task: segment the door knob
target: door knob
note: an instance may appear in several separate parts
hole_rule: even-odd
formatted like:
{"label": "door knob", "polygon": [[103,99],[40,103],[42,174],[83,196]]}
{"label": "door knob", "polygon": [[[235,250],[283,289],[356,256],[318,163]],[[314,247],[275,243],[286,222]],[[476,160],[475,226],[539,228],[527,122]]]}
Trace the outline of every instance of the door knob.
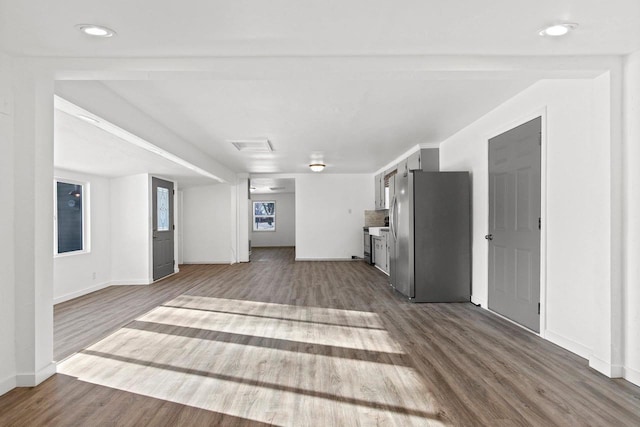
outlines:
{"label": "door knob", "polygon": [[489,240],[493,240],[493,235],[491,234],[487,234],[489,235],[485,235],[485,239]]}

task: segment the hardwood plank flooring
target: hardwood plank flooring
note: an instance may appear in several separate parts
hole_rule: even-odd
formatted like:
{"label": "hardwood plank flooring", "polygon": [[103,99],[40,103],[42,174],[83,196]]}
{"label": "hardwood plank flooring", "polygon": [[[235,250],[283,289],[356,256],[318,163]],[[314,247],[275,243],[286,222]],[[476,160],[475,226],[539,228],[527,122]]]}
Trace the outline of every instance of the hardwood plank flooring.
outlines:
{"label": "hardwood plank flooring", "polygon": [[231,266],[182,266],[180,273],[150,287],[111,288],[56,306],[56,354],[61,358],[73,354],[58,365],[59,373],[36,388],[15,389],[0,398],[0,425],[30,426],[251,425],[313,426],[346,425],[629,426],[640,426],[640,389],[625,381],[609,379],[590,369],[583,359],[470,304],[410,304],[391,290],[382,273],[362,262],[294,262],[292,248],[254,249],[251,263]]}

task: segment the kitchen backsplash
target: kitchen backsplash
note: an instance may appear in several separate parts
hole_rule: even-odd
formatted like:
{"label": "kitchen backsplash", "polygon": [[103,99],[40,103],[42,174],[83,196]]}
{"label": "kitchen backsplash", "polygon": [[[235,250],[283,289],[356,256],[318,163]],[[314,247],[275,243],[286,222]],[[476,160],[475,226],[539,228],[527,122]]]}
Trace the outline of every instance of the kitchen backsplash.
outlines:
{"label": "kitchen backsplash", "polygon": [[385,217],[388,216],[388,210],[364,210],[364,226],[369,227],[381,227],[385,226]]}

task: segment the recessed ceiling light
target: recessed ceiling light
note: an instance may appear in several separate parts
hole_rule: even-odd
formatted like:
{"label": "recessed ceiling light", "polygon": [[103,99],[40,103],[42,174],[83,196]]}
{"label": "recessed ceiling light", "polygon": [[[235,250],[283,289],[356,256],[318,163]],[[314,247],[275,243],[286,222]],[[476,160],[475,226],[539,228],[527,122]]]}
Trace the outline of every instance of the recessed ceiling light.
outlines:
{"label": "recessed ceiling light", "polygon": [[85,34],[90,36],[107,38],[116,35],[115,31],[107,27],[91,24],[79,24],[75,27]]}
{"label": "recessed ceiling light", "polygon": [[310,169],[314,172],[320,172],[324,169],[326,165],[322,163],[313,163],[309,165]]}
{"label": "recessed ceiling light", "polygon": [[565,35],[569,32],[577,27],[579,25],[576,23],[559,23],[547,27],[539,31],[539,35],[543,36],[547,36],[556,37]]}

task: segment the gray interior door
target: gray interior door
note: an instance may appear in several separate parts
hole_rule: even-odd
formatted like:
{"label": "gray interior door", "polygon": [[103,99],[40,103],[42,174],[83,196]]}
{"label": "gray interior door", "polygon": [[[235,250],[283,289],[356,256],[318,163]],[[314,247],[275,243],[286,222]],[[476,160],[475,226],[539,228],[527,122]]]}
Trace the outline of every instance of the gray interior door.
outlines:
{"label": "gray interior door", "polygon": [[172,182],[153,177],[152,179],[153,221],[153,279],[157,280],[174,272],[174,233],[173,196],[174,190]]}
{"label": "gray interior door", "polygon": [[489,286],[488,305],[490,309],[539,333],[540,271],[541,162],[541,117],[531,121],[493,138],[489,142],[489,232],[487,236],[489,247]]}

